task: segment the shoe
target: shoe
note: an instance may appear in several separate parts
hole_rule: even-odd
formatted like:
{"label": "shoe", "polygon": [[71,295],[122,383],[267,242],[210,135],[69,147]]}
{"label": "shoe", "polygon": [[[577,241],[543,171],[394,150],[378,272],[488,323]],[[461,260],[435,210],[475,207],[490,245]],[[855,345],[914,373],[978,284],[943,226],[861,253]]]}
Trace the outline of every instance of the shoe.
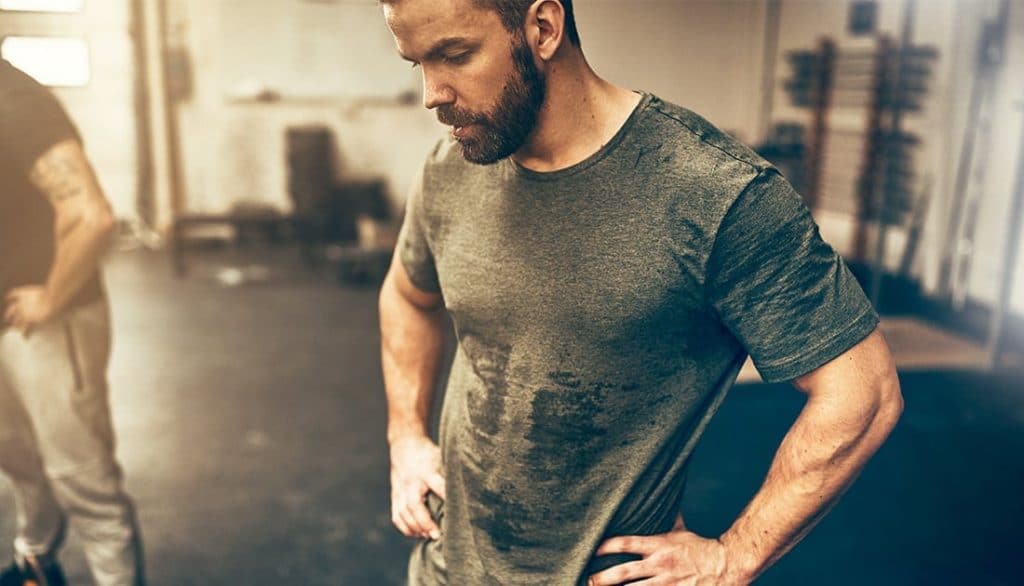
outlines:
{"label": "shoe", "polygon": [[0,586],[67,586],[67,582],[60,564],[54,561],[42,564],[35,558],[27,558],[25,568],[14,561],[0,573]]}

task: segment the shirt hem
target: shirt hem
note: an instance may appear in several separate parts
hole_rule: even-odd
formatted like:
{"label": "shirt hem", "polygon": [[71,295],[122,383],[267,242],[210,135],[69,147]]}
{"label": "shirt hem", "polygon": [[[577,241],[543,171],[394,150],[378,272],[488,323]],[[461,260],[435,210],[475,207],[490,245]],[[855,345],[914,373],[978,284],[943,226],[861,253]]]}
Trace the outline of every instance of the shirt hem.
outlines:
{"label": "shirt hem", "polygon": [[774,383],[792,380],[810,372],[830,361],[855,345],[876,329],[880,321],[876,311],[869,309],[862,313],[845,329],[808,353],[780,363],[767,365],[755,364],[763,380],[768,383]]}

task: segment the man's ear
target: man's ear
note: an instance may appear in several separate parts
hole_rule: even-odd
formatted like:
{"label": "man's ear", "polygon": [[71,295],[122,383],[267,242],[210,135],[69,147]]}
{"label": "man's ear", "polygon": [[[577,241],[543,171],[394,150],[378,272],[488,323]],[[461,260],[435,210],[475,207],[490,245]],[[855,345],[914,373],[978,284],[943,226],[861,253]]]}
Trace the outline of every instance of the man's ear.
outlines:
{"label": "man's ear", "polygon": [[526,38],[529,45],[535,49],[538,57],[544,61],[550,61],[557,53],[565,39],[565,12],[564,8],[559,0],[536,0],[530,7],[527,13],[525,25],[526,29]]}

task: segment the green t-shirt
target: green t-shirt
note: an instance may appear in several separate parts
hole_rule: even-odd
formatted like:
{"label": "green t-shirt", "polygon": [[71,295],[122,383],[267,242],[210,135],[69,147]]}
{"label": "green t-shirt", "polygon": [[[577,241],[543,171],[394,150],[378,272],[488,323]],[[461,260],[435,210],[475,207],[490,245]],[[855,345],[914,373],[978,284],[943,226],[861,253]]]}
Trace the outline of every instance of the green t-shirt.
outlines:
{"label": "green t-shirt", "polygon": [[442,539],[417,544],[410,565],[411,584],[579,584],[599,542],[614,535],[661,533],[670,530],[678,510],[688,458],[749,352],[766,381],[788,380],[811,371],[856,344],[875,328],[879,319],[841,258],[822,239],[802,200],[773,166],[692,112],[647,94],[613,140],[578,165],[548,173],[533,172],[508,159],[487,167],[466,163],[454,141],[443,140],[427,161],[410,198],[399,242],[400,258],[416,287],[443,294],[459,343],[446,390],[439,434],[448,500],[428,499],[434,515],[441,519]]}

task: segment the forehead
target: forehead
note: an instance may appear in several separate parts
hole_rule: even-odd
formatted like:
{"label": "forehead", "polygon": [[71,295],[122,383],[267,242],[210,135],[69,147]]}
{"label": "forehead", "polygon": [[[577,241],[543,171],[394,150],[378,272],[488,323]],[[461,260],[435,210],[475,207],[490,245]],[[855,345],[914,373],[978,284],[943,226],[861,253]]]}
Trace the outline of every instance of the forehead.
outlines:
{"label": "forehead", "polygon": [[394,37],[399,53],[409,58],[416,59],[439,42],[450,38],[483,39],[494,34],[496,29],[504,30],[501,20],[495,11],[481,8],[471,0],[397,0],[382,4],[386,22]]}

